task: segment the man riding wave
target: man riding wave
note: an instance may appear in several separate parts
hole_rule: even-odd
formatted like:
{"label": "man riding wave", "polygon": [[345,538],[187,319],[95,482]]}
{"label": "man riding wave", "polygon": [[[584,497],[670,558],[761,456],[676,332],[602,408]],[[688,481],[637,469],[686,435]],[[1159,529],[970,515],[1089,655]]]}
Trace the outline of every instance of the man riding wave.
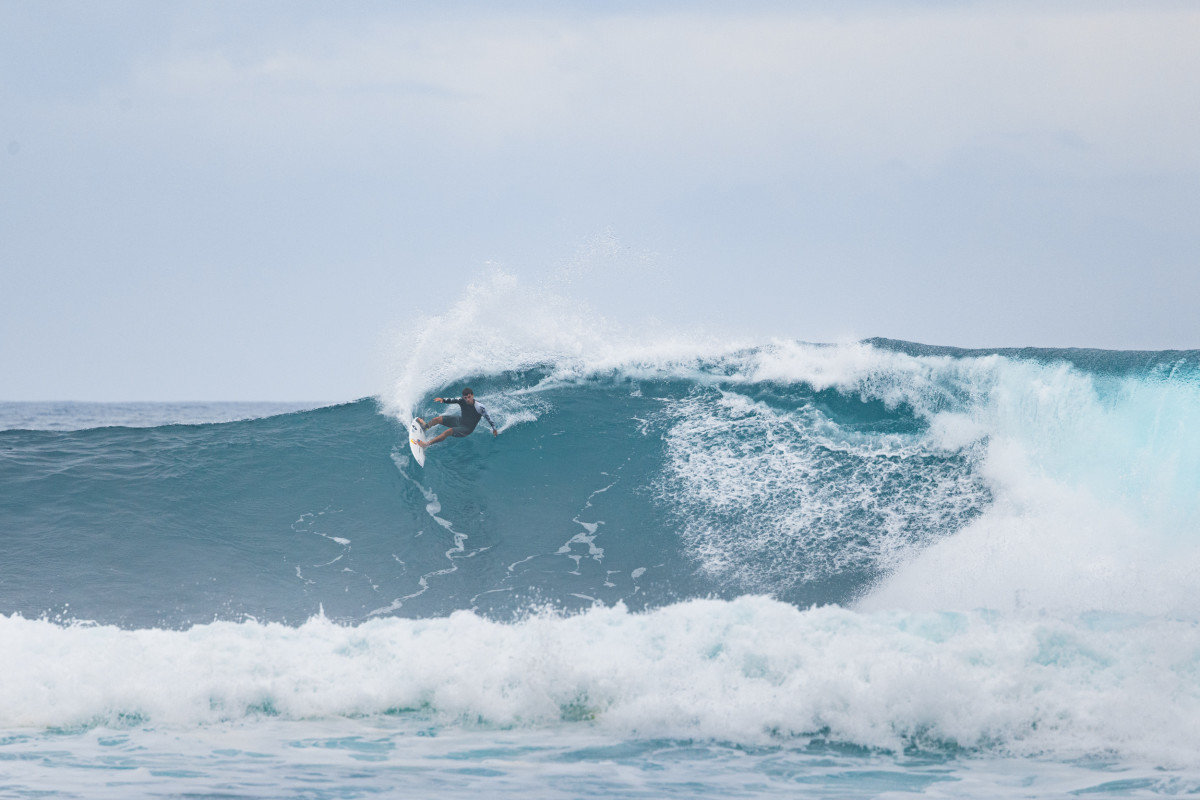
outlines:
{"label": "man riding wave", "polygon": [[428,441],[419,441],[415,442],[423,448],[452,436],[459,438],[470,435],[477,425],[480,419],[486,419],[491,427],[493,436],[499,435],[497,429],[484,406],[476,402],[472,389],[466,386],[462,392],[462,396],[458,398],[447,398],[435,397],[433,401],[445,404],[458,404],[462,414],[437,416],[427,423],[421,418],[415,419],[424,431],[438,425],[446,426],[447,430]]}

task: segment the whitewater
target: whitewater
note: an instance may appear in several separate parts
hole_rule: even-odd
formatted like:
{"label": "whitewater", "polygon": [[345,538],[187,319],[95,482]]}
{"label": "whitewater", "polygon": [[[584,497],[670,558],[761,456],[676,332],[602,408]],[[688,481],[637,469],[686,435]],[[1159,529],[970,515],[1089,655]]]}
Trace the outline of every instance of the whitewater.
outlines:
{"label": "whitewater", "polygon": [[[620,328],[581,307],[495,274],[439,315],[415,320],[396,336],[386,388],[375,397],[330,406],[0,404],[0,796],[358,797],[362,795],[588,797],[1056,797],[1075,793],[1111,797],[1200,792],[1200,351],[1128,352],[1042,348],[971,350],[879,339],[833,344],[714,337],[692,331]],[[470,384],[501,429],[434,446],[423,470],[409,456],[405,423]],[[474,342],[447,363],[446,343]]]}

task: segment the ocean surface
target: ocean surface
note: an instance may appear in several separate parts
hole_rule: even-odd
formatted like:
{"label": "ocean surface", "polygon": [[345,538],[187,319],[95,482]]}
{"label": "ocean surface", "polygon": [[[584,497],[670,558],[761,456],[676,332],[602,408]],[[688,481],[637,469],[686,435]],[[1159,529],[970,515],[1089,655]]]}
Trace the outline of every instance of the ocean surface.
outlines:
{"label": "ocean surface", "polygon": [[[324,407],[260,404],[0,404],[0,797],[445,797],[606,798],[1129,797],[1200,794],[1200,351],[966,350],[881,340],[823,346],[783,340],[724,346],[676,341],[639,349],[590,333],[534,347],[511,343],[447,366],[434,339],[415,337],[380,396]],[[410,457],[405,427],[410,415],[439,413],[432,397],[456,395],[469,384],[500,428],[433,446],[423,469]]]}

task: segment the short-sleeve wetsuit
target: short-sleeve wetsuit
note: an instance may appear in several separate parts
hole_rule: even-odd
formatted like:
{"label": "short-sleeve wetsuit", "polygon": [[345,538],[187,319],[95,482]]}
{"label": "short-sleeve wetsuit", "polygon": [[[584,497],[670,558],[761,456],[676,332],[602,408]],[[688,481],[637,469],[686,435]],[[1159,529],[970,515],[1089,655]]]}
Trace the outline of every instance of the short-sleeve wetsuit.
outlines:
{"label": "short-sleeve wetsuit", "polygon": [[461,415],[442,415],[442,424],[450,428],[452,437],[464,437],[472,433],[481,418],[486,419],[494,431],[495,426],[484,406],[477,401],[473,404],[466,403],[462,397],[443,399],[446,404],[454,403],[460,405]]}

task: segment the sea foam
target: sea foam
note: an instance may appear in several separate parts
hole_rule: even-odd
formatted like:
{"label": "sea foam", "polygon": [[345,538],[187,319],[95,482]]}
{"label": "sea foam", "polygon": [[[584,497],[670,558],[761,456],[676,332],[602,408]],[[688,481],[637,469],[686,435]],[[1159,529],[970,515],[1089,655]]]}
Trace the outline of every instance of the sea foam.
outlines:
{"label": "sea foam", "polygon": [[967,748],[999,753],[1070,758],[1112,754],[1164,764],[1196,764],[1195,742],[1200,736],[1200,629],[1196,624],[1107,614],[1061,619],[979,613],[862,613],[836,607],[804,609],[749,595],[734,601],[694,600],[635,615],[621,607],[597,608],[575,615],[537,614],[512,624],[489,621],[467,611],[427,620],[381,619],[347,627],[317,617],[298,627],[253,622],[200,625],[184,631],[128,630],[0,617],[0,635],[7,644],[0,662],[6,678],[0,690],[0,727],[191,726],[245,718],[312,719],[376,714],[411,715],[442,725],[493,728],[541,728],[584,724],[620,736],[714,739],[755,745],[808,736],[878,748]]}

